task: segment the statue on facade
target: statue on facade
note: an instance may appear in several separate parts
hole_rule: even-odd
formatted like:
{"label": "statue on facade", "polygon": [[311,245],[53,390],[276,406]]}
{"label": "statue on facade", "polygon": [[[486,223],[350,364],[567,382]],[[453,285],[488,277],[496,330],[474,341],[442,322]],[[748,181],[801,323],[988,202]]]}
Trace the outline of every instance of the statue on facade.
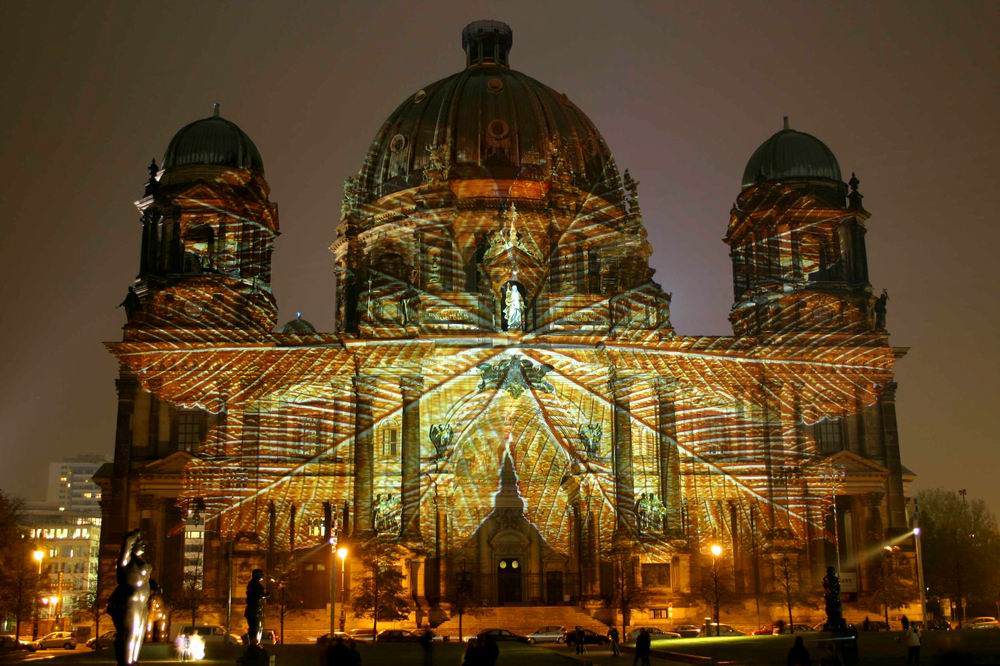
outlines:
{"label": "statue on facade", "polygon": [[602,427],[600,423],[588,423],[580,426],[578,433],[583,444],[584,452],[587,457],[592,459],[598,457],[600,450],[600,444],[602,436]]}
{"label": "statue on facade", "polygon": [[504,314],[506,319],[506,330],[523,330],[523,300],[518,287],[514,283],[509,283],[505,294],[506,302]]}
{"label": "statue on facade", "polygon": [[391,534],[398,533],[400,528],[400,511],[401,507],[399,497],[388,493],[377,495],[374,501],[373,514],[372,518],[376,533],[381,534]]}
{"label": "statue on facade", "polygon": [[888,297],[887,290],[883,289],[881,295],[876,300],[874,305],[875,321],[875,330],[884,330],[886,323],[886,314]]}
{"label": "statue on facade", "polygon": [[453,435],[453,430],[449,423],[443,424],[431,424],[429,431],[429,437],[435,448],[436,453],[438,457],[442,458],[447,455],[450,448]]}
{"label": "statue on facade", "polygon": [[142,303],[133,286],[129,286],[126,296],[122,302],[117,306],[124,308],[126,313],[127,321],[131,322],[134,316],[142,307]]}
{"label": "statue on facade", "polygon": [[829,631],[837,631],[842,630],[846,627],[842,612],[841,594],[839,577],[834,567],[828,565],[826,574],[823,579],[825,610],[827,616],[827,620],[824,628]]}
{"label": "statue on facade", "polygon": [[251,648],[259,648],[263,634],[264,607],[267,596],[263,582],[264,576],[263,569],[254,569],[246,588],[246,607],[244,613],[248,628],[247,635],[247,645]]}
{"label": "statue on facade", "polygon": [[137,663],[146,631],[150,600],[152,595],[158,588],[155,581],[150,576],[152,567],[142,558],[145,546],[139,530],[133,530],[125,535],[119,553],[116,565],[116,577],[117,585],[109,599],[107,610],[115,628],[114,650],[117,666],[124,666]]}

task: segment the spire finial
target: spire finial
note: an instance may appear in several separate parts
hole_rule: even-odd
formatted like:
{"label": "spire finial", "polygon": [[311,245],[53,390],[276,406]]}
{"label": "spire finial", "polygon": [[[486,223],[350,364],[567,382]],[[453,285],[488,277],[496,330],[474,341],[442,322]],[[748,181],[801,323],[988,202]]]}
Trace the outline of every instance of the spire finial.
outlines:
{"label": "spire finial", "polygon": [[783,129],[787,131],[788,130],[790,129],[789,122],[789,118],[787,115],[783,116]]}
{"label": "spire finial", "polygon": [[220,117],[220,104],[217,102],[213,104],[213,117],[217,117],[216,118]]}

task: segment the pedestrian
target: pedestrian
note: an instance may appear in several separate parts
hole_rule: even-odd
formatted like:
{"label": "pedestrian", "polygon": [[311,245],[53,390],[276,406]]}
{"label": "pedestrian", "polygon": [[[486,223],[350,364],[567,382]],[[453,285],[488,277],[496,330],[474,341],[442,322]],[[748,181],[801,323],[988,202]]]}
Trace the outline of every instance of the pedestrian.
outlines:
{"label": "pedestrian", "polygon": [[463,666],[481,666],[480,659],[478,641],[477,637],[473,636],[468,642],[466,648],[463,659]]}
{"label": "pedestrian", "polygon": [[908,650],[906,664],[919,664],[920,658],[921,636],[918,628],[909,623],[909,627],[906,633]]}
{"label": "pedestrian", "polygon": [[327,646],[324,652],[324,666],[349,666],[351,658],[349,651],[344,643],[343,637],[338,636],[334,641],[327,640]]}
{"label": "pedestrian", "polygon": [[424,666],[433,666],[433,642],[434,634],[429,628],[422,633],[419,641],[424,653],[424,658],[423,662]]}
{"label": "pedestrian", "polygon": [[189,647],[188,636],[182,632],[177,635],[175,642],[175,646],[179,661],[183,662],[188,660],[189,656]]}
{"label": "pedestrian", "polygon": [[356,640],[352,639],[349,642],[349,649],[345,656],[347,657],[347,666],[362,666],[362,658],[357,648]]}
{"label": "pedestrian", "polygon": [[904,613],[901,618],[901,623],[904,633],[908,631],[910,626],[910,621]]}
{"label": "pedestrian", "polygon": [[619,633],[616,627],[611,627],[608,633],[608,637],[610,641],[611,648],[613,656],[617,657],[621,654],[619,641],[620,637]]}
{"label": "pedestrian", "polygon": [[870,620],[868,616],[865,616],[864,620],[863,621],[863,632],[869,632],[870,630]]}
{"label": "pedestrian", "polygon": [[496,666],[499,656],[499,648],[497,642],[491,634],[487,633],[481,643],[479,656],[482,666]]}
{"label": "pedestrian", "polygon": [[787,666],[811,666],[811,659],[808,651],[804,644],[802,636],[796,636],[794,643],[787,656],[786,662]]}
{"label": "pedestrian", "polygon": [[577,625],[574,632],[575,652],[577,655],[581,655],[585,653],[585,649],[584,642],[585,638],[583,630],[581,626]]}
{"label": "pedestrian", "polygon": [[634,651],[634,657],[633,666],[650,666],[651,636],[647,629],[643,628],[639,633],[636,639]]}

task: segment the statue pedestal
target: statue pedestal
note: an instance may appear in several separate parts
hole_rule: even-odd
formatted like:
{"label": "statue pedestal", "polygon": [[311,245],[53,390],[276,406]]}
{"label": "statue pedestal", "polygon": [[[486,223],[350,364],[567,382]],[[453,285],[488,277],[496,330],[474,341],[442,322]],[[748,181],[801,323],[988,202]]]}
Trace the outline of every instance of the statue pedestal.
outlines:
{"label": "statue pedestal", "polygon": [[248,646],[236,663],[240,666],[270,666],[270,656],[266,650],[259,646]]}

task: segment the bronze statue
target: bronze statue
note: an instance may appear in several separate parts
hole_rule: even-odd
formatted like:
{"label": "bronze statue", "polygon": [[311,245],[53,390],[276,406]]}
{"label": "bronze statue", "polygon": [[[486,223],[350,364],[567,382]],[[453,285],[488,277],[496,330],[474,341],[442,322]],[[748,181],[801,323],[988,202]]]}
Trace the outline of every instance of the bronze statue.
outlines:
{"label": "bronze statue", "polygon": [[135,314],[142,309],[142,304],[140,299],[133,286],[129,286],[126,297],[118,306],[124,308],[126,312],[127,321],[131,322]]}
{"label": "bronze statue", "polygon": [[246,608],[244,614],[248,624],[247,643],[249,647],[260,647],[263,633],[264,609],[264,602],[267,596],[263,583],[264,575],[262,569],[254,569],[250,580],[247,585],[246,592]]}
{"label": "bronze statue", "polygon": [[875,321],[875,328],[878,330],[884,330],[886,325],[886,314],[888,297],[887,290],[883,289],[881,295],[876,300],[874,305]]}
{"label": "bronze statue", "polygon": [[847,628],[842,613],[841,591],[839,577],[834,567],[828,565],[826,575],[823,580],[825,607],[827,617],[827,621],[824,628],[828,631],[839,631]]}
{"label": "bronze statue", "polygon": [[125,666],[137,663],[146,630],[150,599],[156,588],[156,582],[150,578],[151,566],[142,559],[145,545],[141,538],[140,530],[136,529],[127,533],[123,540],[117,561],[116,572],[117,586],[110,597],[107,610],[116,630],[116,636],[114,640],[114,651],[118,666]]}

